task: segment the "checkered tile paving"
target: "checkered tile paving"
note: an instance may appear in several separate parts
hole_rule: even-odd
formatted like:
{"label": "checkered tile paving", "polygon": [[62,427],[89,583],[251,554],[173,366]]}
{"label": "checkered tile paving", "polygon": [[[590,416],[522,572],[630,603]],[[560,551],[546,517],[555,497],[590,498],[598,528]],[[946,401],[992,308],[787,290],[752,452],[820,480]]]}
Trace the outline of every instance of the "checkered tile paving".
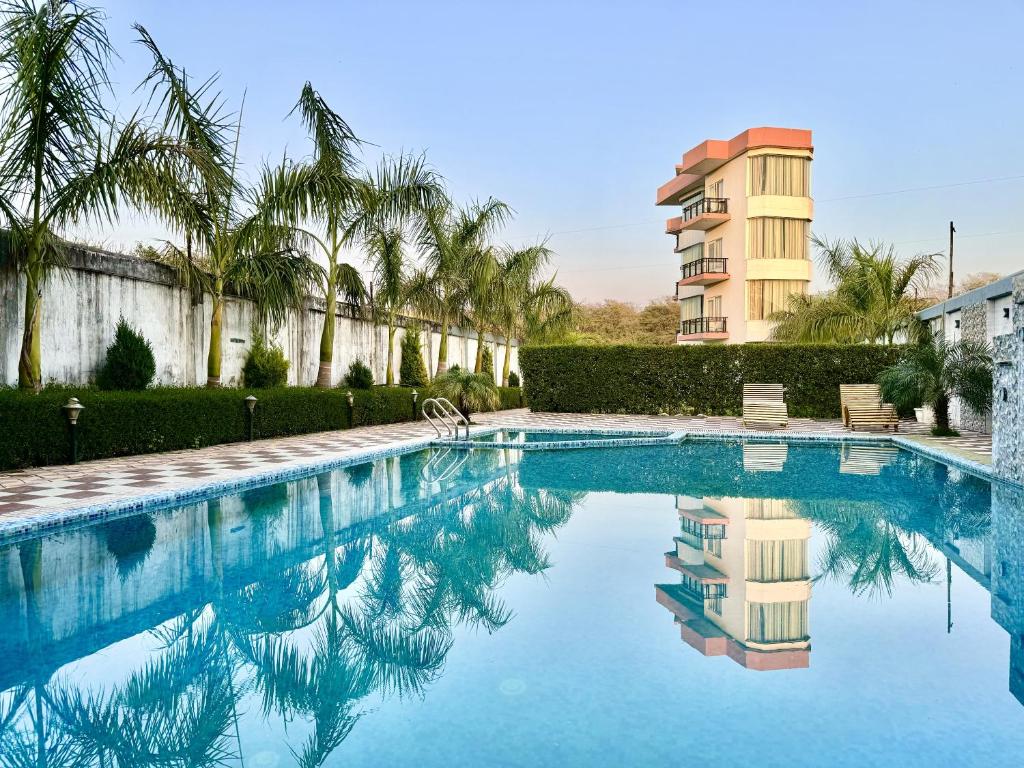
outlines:
{"label": "checkered tile paving", "polygon": [[[241,480],[318,461],[329,461],[375,451],[434,436],[432,428],[423,422],[360,428],[351,430],[210,447],[202,449],[89,462],[73,466],[44,467],[0,474],[0,519],[28,519],[36,515],[130,499],[168,490],[181,491],[224,480]],[[698,429],[728,432],[744,432],[738,417],[653,417],[647,416],[531,413],[527,409],[474,416],[476,421],[487,426],[581,429],[665,430]],[[928,438],[930,446],[949,447],[976,461],[989,464],[991,455],[991,436],[973,434],[951,439]],[[839,420],[790,419],[788,433],[847,433]],[[900,434],[923,437],[927,430],[914,422],[901,423]]]}

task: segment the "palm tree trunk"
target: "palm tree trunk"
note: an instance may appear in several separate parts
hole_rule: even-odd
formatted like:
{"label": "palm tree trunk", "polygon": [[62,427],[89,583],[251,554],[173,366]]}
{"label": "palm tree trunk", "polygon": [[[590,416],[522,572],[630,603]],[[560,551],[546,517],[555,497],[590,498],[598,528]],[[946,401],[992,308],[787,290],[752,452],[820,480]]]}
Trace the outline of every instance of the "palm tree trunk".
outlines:
{"label": "palm tree trunk", "polygon": [[483,354],[485,342],[483,332],[480,330],[477,331],[477,344],[475,365],[474,369],[474,373],[481,373],[483,368]]}
{"label": "palm tree trunk", "polygon": [[505,346],[502,377],[502,387],[509,387],[509,382],[511,358],[511,341],[510,334],[506,332],[505,335]]}
{"label": "palm tree trunk", "polygon": [[435,373],[435,376],[439,376],[447,372],[448,368],[448,347],[449,327],[447,319],[441,322],[440,338],[438,352],[438,361]]}
{"label": "palm tree trunk", "polygon": [[395,325],[394,318],[389,316],[388,323],[388,349],[387,353],[386,386],[394,386],[394,372],[393,368],[394,350],[394,339],[396,330]]}
{"label": "palm tree trunk", "polygon": [[328,388],[332,385],[333,363],[333,348],[336,323],[336,290],[334,274],[331,274],[328,279],[326,301],[326,311],[320,344],[319,367],[316,387],[323,388]]}
{"label": "palm tree trunk", "polygon": [[26,272],[26,283],[24,329],[19,359],[19,388],[30,389],[37,392],[41,389],[41,335],[40,331],[41,315],[41,269],[32,266]]}
{"label": "palm tree trunk", "polygon": [[221,387],[221,365],[222,353],[221,344],[223,313],[223,297],[220,292],[221,285],[218,280],[213,299],[213,311],[211,321],[210,345],[208,356],[208,374],[207,387]]}

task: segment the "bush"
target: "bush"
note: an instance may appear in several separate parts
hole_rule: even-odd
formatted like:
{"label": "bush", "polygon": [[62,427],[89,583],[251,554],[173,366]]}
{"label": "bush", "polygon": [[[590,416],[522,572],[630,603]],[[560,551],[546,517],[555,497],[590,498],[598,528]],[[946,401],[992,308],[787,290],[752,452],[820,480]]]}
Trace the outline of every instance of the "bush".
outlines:
{"label": "bush", "polygon": [[256,342],[249,352],[243,367],[243,380],[246,387],[253,388],[270,388],[284,386],[287,382],[287,375],[290,364],[279,345],[268,346],[261,337],[257,337]]}
{"label": "bush", "polygon": [[400,386],[417,387],[426,386],[429,378],[422,356],[420,329],[415,326],[409,326],[406,330],[401,347],[401,359],[399,376]]}
{"label": "bush", "polygon": [[518,387],[504,387],[498,386],[500,402],[499,410],[515,409],[525,407],[526,403],[522,389]]}
{"label": "bush", "polygon": [[[0,470],[63,463],[69,460],[69,440],[67,420],[61,408],[71,396],[78,397],[85,408],[78,421],[79,458],[86,460],[202,447],[245,440],[247,436],[247,414],[244,398],[251,393],[257,398],[253,432],[258,439],[412,420],[412,392],[409,388],[387,387],[354,390],[351,422],[345,390],[293,387],[262,390],[187,388],[156,388],[138,392],[106,392],[91,388],[49,387],[37,395],[12,389],[0,389]],[[502,407],[520,407],[508,394],[514,390],[502,390]]]}
{"label": "bush", "polygon": [[869,345],[795,345],[767,343],[761,344],[658,347],[628,346],[551,346],[520,349],[520,366],[525,382],[525,392],[531,407],[537,411],[619,413],[697,412],[712,415],[737,415],[741,412],[743,382],[781,383],[787,388],[786,397],[791,417],[839,417],[839,383],[874,383],[880,371],[898,361],[904,348]]}
{"label": "bush", "polygon": [[510,371],[508,379],[508,387],[520,387],[520,380],[518,375],[515,371]]}
{"label": "bush", "polygon": [[107,348],[105,361],[97,374],[97,385],[104,390],[143,390],[154,380],[156,370],[155,361],[151,345],[142,334],[129,325],[122,316],[116,327],[114,342]]}
{"label": "bush", "polygon": [[482,373],[490,377],[493,382],[495,380],[494,373],[494,360],[492,351],[490,345],[485,344],[482,355]]}
{"label": "bush", "polygon": [[354,389],[370,389],[373,385],[374,381],[372,371],[360,360],[357,359],[352,362],[346,375],[344,381],[347,386]]}

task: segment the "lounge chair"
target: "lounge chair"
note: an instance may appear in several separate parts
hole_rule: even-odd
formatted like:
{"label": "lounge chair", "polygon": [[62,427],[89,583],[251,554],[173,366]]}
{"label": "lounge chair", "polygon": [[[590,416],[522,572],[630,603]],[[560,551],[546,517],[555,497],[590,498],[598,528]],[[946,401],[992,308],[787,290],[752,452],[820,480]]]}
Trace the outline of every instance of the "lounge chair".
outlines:
{"label": "lounge chair", "polygon": [[743,467],[746,472],[782,472],[788,456],[788,446],[784,443],[746,443],[742,446],[743,456]]}
{"label": "lounge chair", "polygon": [[844,445],[841,450],[839,471],[843,474],[870,475],[879,475],[882,469],[896,461],[899,449],[889,446]]}
{"label": "lounge chair", "polygon": [[840,394],[842,414],[844,425],[854,431],[859,426],[863,428],[878,428],[898,430],[899,420],[895,407],[891,404],[882,402],[879,385],[874,384],[840,384]]}
{"label": "lounge chair", "polygon": [[743,384],[743,411],[742,422],[744,427],[769,428],[784,428],[788,426],[788,411],[784,399],[784,388],[782,384]]}

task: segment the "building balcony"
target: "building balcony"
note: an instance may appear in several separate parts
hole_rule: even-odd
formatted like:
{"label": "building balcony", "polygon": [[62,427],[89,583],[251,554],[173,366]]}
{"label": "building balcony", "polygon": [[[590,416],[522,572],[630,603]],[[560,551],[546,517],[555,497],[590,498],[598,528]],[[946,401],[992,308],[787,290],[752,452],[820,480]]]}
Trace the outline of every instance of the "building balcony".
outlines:
{"label": "building balcony", "polygon": [[671,218],[666,221],[666,234],[676,235],[684,231],[696,230],[706,231],[729,220],[730,216],[728,212],[728,198],[703,197],[683,207],[681,216]]}
{"label": "building balcony", "polygon": [[723,258],[706,258],[702,257],[685,263],[681,265],[681,277],[677,284],[679,286],[706,286],[721,282],[729,278],[727,259]]}
{"label": "building balcony", "polygon": [[707,341],[724,340],[728,338],[727,321],[725,317],[700,317],[681,321],[679,331],[677,335],[677,342],[694,341]]}

